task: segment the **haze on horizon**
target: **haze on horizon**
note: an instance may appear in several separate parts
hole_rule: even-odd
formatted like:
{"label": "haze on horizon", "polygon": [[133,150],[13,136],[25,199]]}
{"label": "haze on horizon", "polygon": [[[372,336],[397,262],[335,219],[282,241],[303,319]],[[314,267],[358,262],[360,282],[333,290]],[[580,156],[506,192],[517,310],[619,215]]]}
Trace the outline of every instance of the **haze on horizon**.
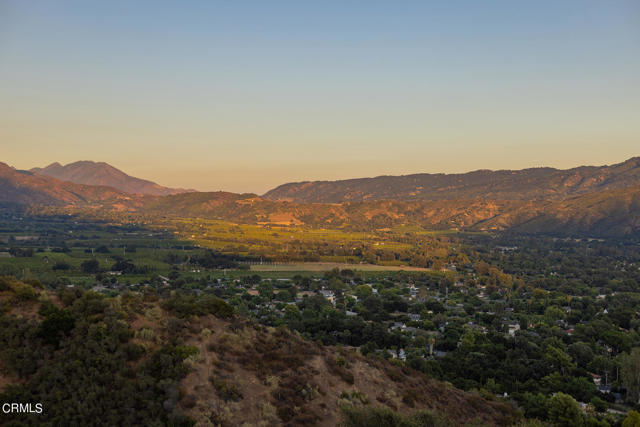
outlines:
{"label": "haze on horizon", "polygon": [[0,160],[21,169],[82,160],[105,161],[132,175],[173,187],[260,193],[288,181],[336,179],[411,173],[463,172],[479,169],[516,169],[538,166],[565,168],[617,163],[640,154],[640,3],[635,1],[491,2],[323,2],[311,5],[300,2],[128,2],[36,1],[0,0]]}

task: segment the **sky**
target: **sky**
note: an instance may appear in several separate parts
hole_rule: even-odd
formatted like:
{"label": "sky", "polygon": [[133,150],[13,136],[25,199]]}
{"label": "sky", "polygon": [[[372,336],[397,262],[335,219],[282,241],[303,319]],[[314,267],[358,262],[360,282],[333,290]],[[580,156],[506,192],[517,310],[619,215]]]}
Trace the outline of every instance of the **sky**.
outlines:
{"label": "sky", "polygon": [[416,173],[449,173],[483,169],[515,169],[540,166],[564,168],[617,163],[640,154],[640,1],[574,1],[343,1],[102,1],[0,0],[0,161],[21,169],[80,160],[105,161],[129,173],[164,185],[209,191],[262,192],[286,182]]}

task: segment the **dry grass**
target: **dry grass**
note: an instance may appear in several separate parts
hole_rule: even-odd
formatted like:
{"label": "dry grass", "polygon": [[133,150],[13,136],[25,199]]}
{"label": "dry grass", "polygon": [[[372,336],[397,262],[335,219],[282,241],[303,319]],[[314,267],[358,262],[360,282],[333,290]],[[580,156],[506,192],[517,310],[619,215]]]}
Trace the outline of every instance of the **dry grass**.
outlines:
{"label": "dry grass", "polygon": [[308,342],[286,330],[269,328],[238,320],[228,322],[207,315],[190,326],[191,334],[185,343],[199,348],[202,360],[195,364],[192,371],[182,382],[182,408],[201,425],[237,426],[300,425],[334,426],[340,424],[342,417],[340,405],[385,406],[404,414],[410,414],[421,409],[432,409],[450,419],[453,425],[478,421],[492,425],[508,425],[516,418],[512,408],[502,403],[489,401],[428,378],[423,374],[376,359],[368,359],[351,350],[321,346]]}

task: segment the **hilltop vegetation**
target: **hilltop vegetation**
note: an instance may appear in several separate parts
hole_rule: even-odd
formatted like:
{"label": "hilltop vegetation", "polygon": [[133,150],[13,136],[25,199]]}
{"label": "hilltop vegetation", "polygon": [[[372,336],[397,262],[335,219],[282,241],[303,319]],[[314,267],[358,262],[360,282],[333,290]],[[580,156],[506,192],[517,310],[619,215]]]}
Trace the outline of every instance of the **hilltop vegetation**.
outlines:
{"label": "hilltop vegetation", "polygon": [[352,351],[329,348],[309,342],[283,329],[266,328],[234,316],[230,306],[211,294],[186,301],[179,294],[164,299],[148,293],[137,295],[125,293],[113,298],[62,287],[54,292],[43,289],[37,282],[25,283],[6,276],[0,279],[0,387],[0,399],[4,402],[42,402],[44,414],[1,414],[3,425],[77,424],[82,425],[239,425],[247,421],[255,425],[292,424],[334,425],[342,419],[342,408],[386,407],[401,413],[413,413],[417,405],[423,409],[419,416],[456,426],[473,421],[506,426],[520,416],[507,405],[488,401],[477,395],[465,393],[406,368],[402,368],[381,360],[367,359]]}

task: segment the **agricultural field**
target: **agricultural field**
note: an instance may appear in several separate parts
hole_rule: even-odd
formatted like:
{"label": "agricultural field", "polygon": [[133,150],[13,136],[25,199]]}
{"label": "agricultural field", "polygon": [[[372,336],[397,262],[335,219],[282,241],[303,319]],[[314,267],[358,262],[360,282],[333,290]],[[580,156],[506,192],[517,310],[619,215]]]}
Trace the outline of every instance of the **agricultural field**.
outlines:
{"label": "agricultural field", "polygon": [[[424,271],[446,265],[467,256],[455,251],[450,232],[418,234],[420,230],[401,229],[358,233],[338,230],[280,226],[235,224],[227,221],[186,218],[148,218],[125,221],[73,215],[29,215],[5,212],[0,219],[0,275],[10,275],[25,279],[35,278],[47,283],[91,284],[97,278],[102,281],[113,281],[117,275],[119,282],[134,284],[156,277],[167,277],[173,270],[180,270],[187,280],[243,277],[249,269],[265,277],[325,272],[336,268],[356,270],[359,274],[388,271]],[[212,251],[226,259],[230,265],[210,265],[207,269],[195,260]],[[96,261],[92,267],[88,261]]]}
{"label": "agricultural field", "polygon": [[153,221],[155,228],[172,229],[178,238],[191,241],[200,246],[227,253],[232,253],[257,259],[281,262],[318,262],[346,264],[371,264],[396,268],[406,266],[438,269],[445,265],[453,263],[463,263],[468,261],[463,247],[454,243],[463,237],[487,233],[471,233],[452,231],[428,231],[418,227],[403,226],[395,228],[357,232],[338,229],[317,229],[304,226],[285,226],[242,224],[236,224],[225,221],[200,218],[158,218]]}
{"label": "agricultural field", "polygon": [[[159,230],[150,230],[131,225],[118,226],[94,221],[85,221],[70,217],[49,217],[45,218],[4,214],[0,220],[0,275],[11,275],[22,278],[36,278],[45,283],[51,283],[62,280],[72,283],[83,283],[93,281],[95,272],[105,276],[121,276],[121,280],[129,281],[133,283],[152,274],[167,275],[172,267],[167,261],[170,254],[188,257],[203,253],[204,249],[196,248],[191,242],[175,239],[172,233]],[[120,261],[128,261],[136,267],[125,272],[113,271],[113,266]],[[82,264],[93,259],[99,264],[91,268]]]}

